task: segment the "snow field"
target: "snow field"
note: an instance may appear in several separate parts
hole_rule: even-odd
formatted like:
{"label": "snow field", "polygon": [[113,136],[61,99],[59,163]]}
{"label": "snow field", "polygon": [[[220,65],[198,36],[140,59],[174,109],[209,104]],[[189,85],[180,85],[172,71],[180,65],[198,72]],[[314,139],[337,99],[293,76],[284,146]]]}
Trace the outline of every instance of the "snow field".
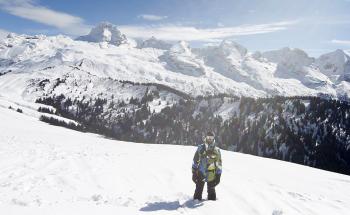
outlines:
{"label": "snow field", "polygon": [[195,202],[191,198],[195,187],[191,179],[191,164],[195,146],[185,146],[142,144],[105,139],[99,135],[74,131],[49,125],[39,121],[35,118],[0,107],[0,210],[10,214],[178,214],[272,214],[276,215],[287,214],[347,214],[350,209],[350,177],[290,163],[226,151],[222,151],[223,163],[223,171],[222,182],[217,188],[218,201]]}

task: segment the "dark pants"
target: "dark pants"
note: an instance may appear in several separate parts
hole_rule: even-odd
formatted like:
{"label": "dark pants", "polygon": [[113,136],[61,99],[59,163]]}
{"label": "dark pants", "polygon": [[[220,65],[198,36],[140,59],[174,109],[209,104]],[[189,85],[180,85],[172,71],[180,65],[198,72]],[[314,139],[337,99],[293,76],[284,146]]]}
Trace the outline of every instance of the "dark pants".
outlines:
{"label": "dark pants", "polygon": [[[200,181],[196,183],[196,187],[194,195],[194,199],[202,200],[202,195],[205,182],[201,181]],[[216,200],[216,195],[214,182],[207,182],[207,188],[208,196],[208,200]]]}

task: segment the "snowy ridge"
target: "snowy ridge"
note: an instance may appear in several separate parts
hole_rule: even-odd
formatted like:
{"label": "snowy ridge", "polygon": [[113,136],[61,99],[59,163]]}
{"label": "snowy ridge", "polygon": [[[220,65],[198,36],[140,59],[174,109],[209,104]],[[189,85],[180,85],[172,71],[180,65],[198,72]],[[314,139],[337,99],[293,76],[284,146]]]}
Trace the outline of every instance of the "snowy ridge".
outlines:
{"label": "snowy ridge", "polygon": [[152,48],[164,50],[168,50],[170,49],[172,45],[171,44],[161,40],[156,39],[153,35],[151,38],[143,41],[139,43],[139,48]]}
{"label": "snowy ridge", "polygon": [[350,177],[299,165],[237,153],[222,150],[224,168],[221,183],[217,188],[218,201],[195,202],[191,199],[194,189],[190,168],[193,155],[196,149],[191,146],[182,146],[139,144],[106,139],[94,134],[82,133],[59,127],[51,126],[31,117],[0,107],[0,121],[8,123],[0,123],[0,173],[0,210],[13,214],[85,214],[164,214],[229,214],[233,212],[239,215],[262,214],[291,214],[296,215],[315,214],[320,215],[337,214],[346,214],[350,209],[349,187]]}
{"label": "snowy ridge", "polygon": [[[106,78],[133,82],[162,84],[183,92],[192,96],[226,94],[239,96],[260,97],[279,95],[286,96],[316,96],[320,94],[334,97],[347,98],[348,92],[349,56],[342,51],[337,51],[333,54],[322,56],[318,59],[313,59],[301,50],[286,48],[276,51],[250,54],[246,48],[232,41],[224,40],[220,45],[193,49],[183,40],[171,46],[163,41],[152,38],[136,45],[134,41],[129,39],[112,24],[104,22],[92,29],[89,35],[83,36],[75,40],[62,35],[54,36],[47,36],[43,35],[33,36],[11,34],[0,43],[0,84],[6,84],[9,80],[13,80],[13,89],[8,86],[6,91],[0,90],[2,96],[14,95],[11,91],[18,91],[17,97],[24,97],[24,91],[31,87],[28,80],[33,79],[44,79],[48,77],[63,78],[62,74],[79,71],[87,77]],[[19,90],[15,85],[20,85]],[[21,74],[21,80],[17,77]],[[27,96],[26,100],[31,100]]]}
{"label": "snowy ridge", "polygon": [[275,76],[285,79],[295,79],[299,80],[306,86],[312,88],[322,88],[330,93],[332,91],[328,88],[331,88],[332,83],[326,75],[321,73],[318,69],[313,66],[314,58],[309,57],[303,50],[297,49],[284,48],[276,51],[271,51],[263,53],[262,56],[268,60],[272,62],[278,64],[275,72]]}
{"label": "snowy ridge", "polygon": [[337,82],[345,80],[346,81],[350,81],[350,58],[348,54],[342,50],[337,50],[335,51],[321,56],[317,59],[316,64],[320,69],[322,73],[328,76],[333,80]]}
{"label": "snowy ridge", "polygon": [[78,37],[77,40],[80,40],[90,42],[106,42],[110,44],[117,45],[117,46],[123,44],[127,43],[127,39],[125,35],[120,32],[116,26],[111,24],[111,23],[106,22],[102,22],[97,26],[92,29],[88,35]]}
{"label": "snowy ridge", "polygon": [[180,41],[180,42],[171,47],[172,48],[168,51],[162,56],[160,56],[160,60],[166,63],[167,68],[172,71],[177,71],[175,72],[181,73],[185,75],[197,77],[203,76],[205,73],[204,65],[202,61],[195,56],[192,52],[189,46],[189,44],[184,41]]}

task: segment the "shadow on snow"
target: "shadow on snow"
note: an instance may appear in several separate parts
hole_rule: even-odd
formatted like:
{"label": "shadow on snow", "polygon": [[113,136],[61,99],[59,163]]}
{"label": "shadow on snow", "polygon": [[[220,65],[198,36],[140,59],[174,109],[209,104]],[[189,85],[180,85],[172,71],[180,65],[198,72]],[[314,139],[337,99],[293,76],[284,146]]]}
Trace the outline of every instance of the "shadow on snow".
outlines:
{"label": "shadow on snow", "polygon": [[182,204],[177,200],[177,201],[168,202],[166,201],[159,202],[147,203],[147,205],[141,208],[140,207],[140,211],[151,211],[166,210],[170,211],[179,209],[180,208],[195,208],[199,207],[203,205],[203,202],[198,202],[191,199],[192,200],[188,200]]}

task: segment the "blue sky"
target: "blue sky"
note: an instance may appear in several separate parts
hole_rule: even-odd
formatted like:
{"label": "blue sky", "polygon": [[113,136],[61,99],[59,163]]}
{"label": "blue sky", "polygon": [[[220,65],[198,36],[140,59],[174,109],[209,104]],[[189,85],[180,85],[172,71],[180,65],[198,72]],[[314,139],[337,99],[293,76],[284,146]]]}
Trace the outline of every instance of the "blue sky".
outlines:
{"label": "blue sky", "polygon": [[126,36],[145,38],[152,36],[171,41],[182,40],[190,41],[193,46],[198,46],[220,42],[223,39],[232,39],[242,44],[252,51],[258,50],[263,51],[284,47],[301,48],[307,51],[310,55],[315,56],[337,49],[350,49],[350,0],[230,0],[128,0],[124,1],[112,0],[97,1],[83,0],[0,0],[0,34],[4,35],[8,32],[12,32],[28,34],[46,34],[50,35],[61,34],[76,36],[88,33],[90,28],[102,21],[107,21],[117,25]]}

